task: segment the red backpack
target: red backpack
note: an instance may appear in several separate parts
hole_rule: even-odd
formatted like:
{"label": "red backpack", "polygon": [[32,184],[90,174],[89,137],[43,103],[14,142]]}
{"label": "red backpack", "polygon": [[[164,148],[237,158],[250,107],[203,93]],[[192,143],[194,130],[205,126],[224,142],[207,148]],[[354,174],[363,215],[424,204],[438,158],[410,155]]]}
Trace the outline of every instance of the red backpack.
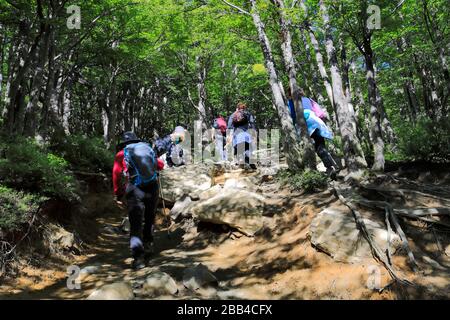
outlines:
{"label": "red backpack", "polygon": [[213,128],[220,130],[222,134],[225,134],[227,130],[227,124],[224,118],[220,117],[214,120]]}

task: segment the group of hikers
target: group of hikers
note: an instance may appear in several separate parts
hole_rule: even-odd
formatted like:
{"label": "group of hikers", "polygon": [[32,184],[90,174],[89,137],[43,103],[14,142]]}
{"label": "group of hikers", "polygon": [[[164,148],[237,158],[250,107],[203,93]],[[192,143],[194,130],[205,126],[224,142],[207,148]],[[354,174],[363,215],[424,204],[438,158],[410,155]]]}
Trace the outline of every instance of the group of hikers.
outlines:
{"label": "group of hikers", "polygon": [[[160,189],[159,172],[163,170],[166,165],[170,167],[184,165],[183,150],[179,145],[185,140],[186,130],[179,125],[172,133],[151,143],[146,142],[138,138],[134,132],[128,132],[124,133],[117,147],[118,151],[115,157],[113,172],[113,181],[114,195],[117,202],[121,204],[124,199],[126,201],[130,226],[130,248],[133,259],[132,268],[137,269],[145,267],[146,261],[154,251],[153,235],[156,212],[158,206]],[[256,129],[256,119],[248,109],[246,103],[239,103],[231,116],[227,120],[222,116],[217,117],[213,122],[214,136],[216,147],[219,152],[221,160],[228,161],[226,147],[231,145],[235,159],[239,162],[243,162],[244,168],[256,169],[256,165],[251,161],[253,137],[249,130]],[[327,174],[334,177],[339,167],[327,149],[325,141],[333,139],[332,131],[326,124],[328,115],[314,100],[305,96],[304,92],[300,90],[309,137],[313,139],[316,151],[327,169]],[[298,128],[296,118],[296,112],[290,90],[288,88],[288,108],[298,135],[301,134]],[[232,132],[231,136],[226,134]]]}

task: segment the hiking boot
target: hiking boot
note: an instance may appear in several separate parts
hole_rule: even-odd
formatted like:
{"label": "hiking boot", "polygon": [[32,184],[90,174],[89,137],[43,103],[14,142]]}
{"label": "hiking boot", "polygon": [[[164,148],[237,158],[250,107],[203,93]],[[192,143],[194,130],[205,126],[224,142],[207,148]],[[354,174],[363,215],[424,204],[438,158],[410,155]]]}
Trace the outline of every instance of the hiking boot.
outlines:
{"label": "hiking boot", "polygon": [[143,255],[137,257],[135,257],[132,262],[132,269],[137,270],[139,270],[145,268],[146,266],[145,260]]}
{"label": "hiking boot", "polygon": [[335,180],[337,179],[337,175],[338,171],[333,167],[328,167],[330,168],[327,168],[326,174],[331,178],[329,179]]}
{"label": "hiking boot", "polygon": [[153,255],[154,255],[155,252],[154,243],[153,241],[149,242],[146,242],[144,245],[144,255],[146,259],[147,259]]}
{"label": "hiking boot", "polygon": [[141,269],[145,267],[144,252],[144,246],[142,242],[139,237],[131,237],[130,242],[131,253],[133,258],[132,267],[132,268],[136,270]]}

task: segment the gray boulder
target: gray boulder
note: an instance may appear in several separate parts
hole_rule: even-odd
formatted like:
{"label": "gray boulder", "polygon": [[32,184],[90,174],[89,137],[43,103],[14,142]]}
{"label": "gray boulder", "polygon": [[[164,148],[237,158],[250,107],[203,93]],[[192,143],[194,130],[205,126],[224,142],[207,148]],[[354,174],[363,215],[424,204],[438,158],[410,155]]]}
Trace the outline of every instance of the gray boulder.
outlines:
{"label": "gray boulder", "polygon": [[202,264],[198,264],[197,266],[186,269],[183,274],[183,285],[188,289],[195,291],[199,289],[203,289],[209,287],[214,287],[218,286],[218,280],[211,272],[207,267]]}
{"label": "gray boulder", "polygon": [[185,195],[198,194],[212,187],[212,180],[210,176],[208,167],[201,165],[187,165],[185,166],[170,168],[163,171],[162,170],[160,178],[162,187],[162,194],[165,201],[175,204],[179,200]]}
{"label": "gray boulder", "polygon": [[[372,257],[370,246],[358,228],[351,212],[346,208],[339,206],[334,206],[321,211],[310,225],[310,233],[312,245],[328,254],[336,261],[352,263],[357,263]],[[363,219],[371,236],[383,251],[387,248],[388,233],[385,226],[380,222],[367,219]],[[401,245],[400,237],[392,231],[390,235],[391,252],[395,252]]]}
{"label": "gray boulder", "polygon": [[242,189],[250,191],[254,191],[256,190],[258,186],[256,182],[251,179],[247,177],[243,178],[235,179],[228,179],[225,183],[223,188],[226,189],[234,189],[234,190],[238,189]]}
{"label": "gray boulder", "polygon": [[177,201],[173,207],[170,212],[171,219],[174,221],[178,219],[180,216],[184,217],[188,215],[192,202],[191,198],[188,196],[184,196],[181,200]]}
{"label": "gray boulder", "polygon": [[127,282],[118,282],[120,283],[115,283],[103,286],[99,289],[95,290],[86,300],[133,300],[135,296],[131,285]]}
{"label": "gray boulder", "polygon": [[190,210],[194,217],[201,221],[219,224],[223,224],[228,225],[238,230],[248,236],[252,236],[263,227],[264,223],[263,215],[265,203],[265,198],[259,194],[242,189],[238,190],[231,188],[222,191],[215,196],[207,200],[195,203]]}
{"label": "gray boulder", "polygon": [[214,197],[223,191],[223,189],[220,185],[216,185],[211,188],[200,193],[199,195],[199,199],[200,201],[204,201]]}
{"label": "gray boulder", "polygon": [[48,235],[48,239],[50,243],[50,247],[55,251],[64,251],[79,252],[79,248],[75,238],[74,234],[57,225],[49,224],[47,229]]}
{"label": "gray boulder", "polygon": [[172,277],[166,273],[162,272],[156,272],[149,275],[146,279],[143,285],[142,293],[148,296],[153,296],[153,297],[157,296],[166,295],[176,295],[179,291],[178,287],[176,283]]}

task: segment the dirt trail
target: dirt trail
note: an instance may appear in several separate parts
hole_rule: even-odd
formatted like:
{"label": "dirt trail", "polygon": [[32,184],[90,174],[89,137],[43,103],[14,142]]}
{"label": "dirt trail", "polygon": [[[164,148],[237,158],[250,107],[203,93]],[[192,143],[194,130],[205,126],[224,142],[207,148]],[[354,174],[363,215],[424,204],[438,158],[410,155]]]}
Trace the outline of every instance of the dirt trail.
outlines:
{"label": "dirt trail", "polygon": [[[131,270],[128,246],[128,236],[118,230],[124,213],[116,207],[110,208],[110,212],[96,219],[96,227],[101,230],[97,239],[81,256],[74,257],[71,263],[81,267],[94,266],[98,270],[82,279],[82,290],[68,290],[66,282],[66,270],[68,263],[45,264],[40,268],[24,268],[20,277],[1,286],[0,299],[84,299],[94,290],[105,284],[129,280],[135,288],[153,271],[158,270],[168,273],[176,280],[181,290],[177,296],[162,296],[157,299],[372,299],[427,298],[435,296],[424,289],[398,289],[391,287],[381,293],[367,287],[371,266],[378,265],[372,258],[357,264],[340,263],[313,248],[309,240],[309,226],[313,218],[325,207],[337,202],[336,197],[329,191],[307,196],[281,188],[274,180],[264,183],[264,192],[269,195],[271,205],[283,208],[281,214],[273,217],[269,226],[256,237],[251,238],[231,233],[221,232],[221,228],[204,228],[176,226],[169,237],[160,218],[155,235],[156,255],[148,262],[148,267],[138,271]],[[194,293],[182,288],[183,270],[199,263],[206,265],[219,280],[219,288],[200,290]],[[440,273],[431,273],[423,285],[439,291],[449,288],[449,268]],[[380,266],[382,287],[387,286],[391,280],[385,269]],[[396,264],[406,264],[405,257],[395,257]],[[148,297],[141,296],[137,290],[137,299],[144,299]]]}

